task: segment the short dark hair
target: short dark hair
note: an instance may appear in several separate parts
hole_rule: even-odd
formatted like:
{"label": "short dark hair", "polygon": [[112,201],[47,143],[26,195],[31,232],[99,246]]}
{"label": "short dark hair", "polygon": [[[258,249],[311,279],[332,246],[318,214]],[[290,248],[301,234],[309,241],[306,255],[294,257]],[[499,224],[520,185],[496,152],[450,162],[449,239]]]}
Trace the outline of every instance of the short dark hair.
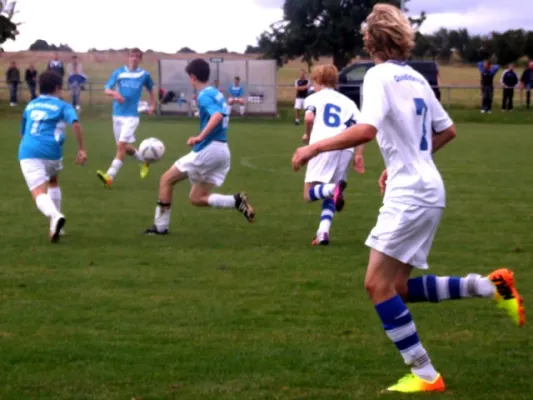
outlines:
{"label": "short dark hair", "polygon": [[235,76],[235,78],[234,79],[238,81],[240,81],[240,77],[239,76]]}
{"label": "short dark hair", "polygon": [[129,54],[138,54],[142,60],[143,54],[143,53],[139,48],[135,47],[136,48],[131,48],[128,53]]}
{"label": "short dark hair", "polygon": [[40,94],[45,95],[52,94],[58,90],[62,88],[62,77],[56,73],[51,71],[47,71],[40,74],[39,79],[39,90]]}
{"label": "short dark hair", "polygon": [[209,81],[210,73],[210,67],[208,62],[200,58],[198,58],[193,60],[187,65],[186,69],[186,73],[193,76],[200,82],[205,83]]}

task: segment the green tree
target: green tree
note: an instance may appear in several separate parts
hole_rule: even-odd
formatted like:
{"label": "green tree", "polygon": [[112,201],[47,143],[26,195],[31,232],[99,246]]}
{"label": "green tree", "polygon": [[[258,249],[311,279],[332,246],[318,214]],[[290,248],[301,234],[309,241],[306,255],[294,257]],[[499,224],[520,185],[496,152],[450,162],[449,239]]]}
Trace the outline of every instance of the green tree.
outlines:
{"label": "green tree", "polygon": [[526,44],[526,35],[525,31],[520,29],[521,30],[509,30],[503,33],[494,32],[492,35],[492,42],[494,54],[501,65],[506,65],[514,62],[524,55]]}
{"label": "green tree", "polygon": [[524,55],[528,57],[531,60],[533,60],[533,31],[528,31],[525,35],[524,51]]}
{"label": "green tree", "polygon": [[[309,65],[323,56],[331,56],[336,67],[340,69],[347,65],[354,56],[363,52],[363,40],[361,32],[361,25],[372,10],[373,5],[377,3],[387,3],[399,6],[401,0],[285,0],[283,10],[284,14],[283,20],[271,25],[269,30],[262,33],[258,40],[258,47],[264,50],[264,57],[276,59],[280,66],[289,60],[299,57]],[[413,24],[420,25],[426,17],[423,13],[420,17],[412,20]]]}
{"label": "green tree", "polygon": [[17,24],[12,21],[12,18],[15,13],[15,6],[16,2],[7,3],[0,1],[0,45],[8,40],[15,40],[18,33]]}

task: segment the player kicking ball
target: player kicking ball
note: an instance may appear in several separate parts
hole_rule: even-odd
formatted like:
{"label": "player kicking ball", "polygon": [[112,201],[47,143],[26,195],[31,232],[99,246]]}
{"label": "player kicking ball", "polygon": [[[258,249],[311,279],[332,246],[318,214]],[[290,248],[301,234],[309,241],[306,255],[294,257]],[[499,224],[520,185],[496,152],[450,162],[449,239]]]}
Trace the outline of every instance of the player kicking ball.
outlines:
{"label": "player kicking ball", "polygon": [[160,180],[159,196],[155,212],[154,225],[144,232],[149,235],[164,235],[168,233],[171,211],[171,206],[174,184],[189,178],[191,185],[189,193],[189,199],[193,205],[201,207],[236,209],[250,222],[254,221],[255,213],[245,193],[240,193],[233,195],[226,195],[211,193],[212,189],[222,185],[230,169],[230,152],[227,141],[227,132],[229,121],[229,109],[223,95],[215,88],[208,85],[210,74],[209,64],[204,59],[196,59],[187,64],[186,71],[192,85],[198,92],[197,102],[199,111],[200,123],[200,132],[199,136],[189,138],[187,143],[193,150],[181,158],[163,174]]}
{"label": "player kicking ball", "polygon": [[49,238],[53,243],[58,242],[60,237],[63,233],[62,229],[66,222],[66,218],[61,212],[61,204],[62,196],[58,176],[62,168],[63,146],[65,138],[64,131],[66,124],[71,125],[77,140],[79,148],[76,158],[76,164],[84,165],[86,158],[82,129],[76,112],[71,105],[61,100],[62,78],[53,72],[45,72],[39,76],[39,90],[41,95],[29,103],[24,110],[21,127],[21,138],[18,157],[24,178],[38,209],[50,220]]}
{"label": "player kicking ball", "polygon": [[[323,153],[310,160],[307,166],[304,187],[304,199],[309,202],[322,201],[322,208],[319,226],[312,244],[317,245],[328,245],[330,241],[329,234],[334,214],[342,210],[345,202],[343,192],[347,185],[346,181],[351,160],[354,159],[354,168],[360,174],[364,173],[364,161],[363,157],[364,145],[359,145],[354,158],[354,148]],[[338,70],[333,64],[316,66],[312,73],[312,79],[315,84],[315,93],[305,99],[304,105],[305,113],[304,121],[305,125],[305,133],[302,138],[303,143],[314,143],[324,138],[328,138],[337,135],[356,122],[359,116],[359,110],[353,101],[335,90],[338,84]]]}
{"label": "player kicking ball", "polygon": [[114,71],[105,87],[105,94],[113,99],[113,128],[116,144],[116,154],[107,172],[97,170],[97,175],[106,187],[110,188],[123,164],[126,155],[134,156],[141,164],[141,178],[145,178],[149,172],[149,164],[145,162],[138,150],[133,145],[136,141],[135,132],[139,124],[139,103],[141,99],[143,88],[147,89],[150,95],[150,104],[146,112],[151,115],[155,108],[155,99],[154,84],[150,74],[140,67],[142,53],[140,49],[136,48],[129,51],[128,64]]}
{"label": "player kicking ball", "polygon": [[406,302],[434,302],[479,297],[495,301],[498,306],[506,311],[515,325],[523,327],[525,320],[523,301],[516,288],[513,272],[502,267],[486,276],[471,273],[464,277],[438,277],[430,274],[410,279],[413,268],[428,270],[427,258],[445,206],[445,191],[442,178],[433,160],[432,154],[444,146],[456,136],[455,126],[424,77],[405,63],[414,47],[414,33],[410,23],[400,10],[391,5],[377,4],[367,19],[364,34],[365,48],[377,64],[365,74],[363,89],[363,104],[360,120],[343,133],[298,149],[293,157],[293,168],[297,170],[315,156],[325,152],[350,148],[377,139],[386,167],[379,181],[384,197],[376,223],[365,244],[371,248],[365,280],[365,286],[386,333],[412,371],[385,391],[406,393],[421,392],[441,392],[445,390],[444,379],[435,369],[427,352],[421,342]]}

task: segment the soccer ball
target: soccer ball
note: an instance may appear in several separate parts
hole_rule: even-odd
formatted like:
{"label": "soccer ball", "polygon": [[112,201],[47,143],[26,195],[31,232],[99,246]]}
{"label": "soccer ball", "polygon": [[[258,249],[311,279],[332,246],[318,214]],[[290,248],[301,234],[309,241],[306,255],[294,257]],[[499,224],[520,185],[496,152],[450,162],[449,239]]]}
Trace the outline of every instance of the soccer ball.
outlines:
{"label": "soccer ball", "polygon": [[163,156],[165,152],[165,147],[162,141],[156,138],[147,138],[141,142],[139,149],[141,155],[146,163],[154,163],[160,160]]}

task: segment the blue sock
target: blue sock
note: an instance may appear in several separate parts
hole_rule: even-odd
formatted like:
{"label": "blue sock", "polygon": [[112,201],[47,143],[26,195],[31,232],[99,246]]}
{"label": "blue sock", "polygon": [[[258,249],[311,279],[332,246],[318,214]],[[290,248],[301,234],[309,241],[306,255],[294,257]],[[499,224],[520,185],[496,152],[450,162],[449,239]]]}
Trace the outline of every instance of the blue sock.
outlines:
{"label": "blue sock", "polygon": [[329,233],[331,226],[333,217],[335,213],[335,207],[333,199],[329,198],[323,200],[320,220],[320,224],[317,232],[325,233]]}
{"label": "blue sock", "polygon": [[328,184],[322,184],[316,185],[310,188],[308,194],[310,201],[314,201],[326,199],[332,197],[335,189],[336,185],[332,183]]}
{"label": "blue sock", "polygon": [[387,336],[391,339],[401,354],[406,364],[422,368],[430,366],[431,364],[428,354],[420,342],[418,334],[410,313],[400,296],[396,296],[379,304],[374,306],[381,320]]}
{"label": "blue sock", "polygon": [[491,289],[493,286],[489,279],[476,274],[470,274],[465,277],[439,277],[432,275],[427,275],[415,278],[408,279],[408,293],[407,302],[439,302],[445,300],[454,300],[473,297],[490,297],[494,294]]}

